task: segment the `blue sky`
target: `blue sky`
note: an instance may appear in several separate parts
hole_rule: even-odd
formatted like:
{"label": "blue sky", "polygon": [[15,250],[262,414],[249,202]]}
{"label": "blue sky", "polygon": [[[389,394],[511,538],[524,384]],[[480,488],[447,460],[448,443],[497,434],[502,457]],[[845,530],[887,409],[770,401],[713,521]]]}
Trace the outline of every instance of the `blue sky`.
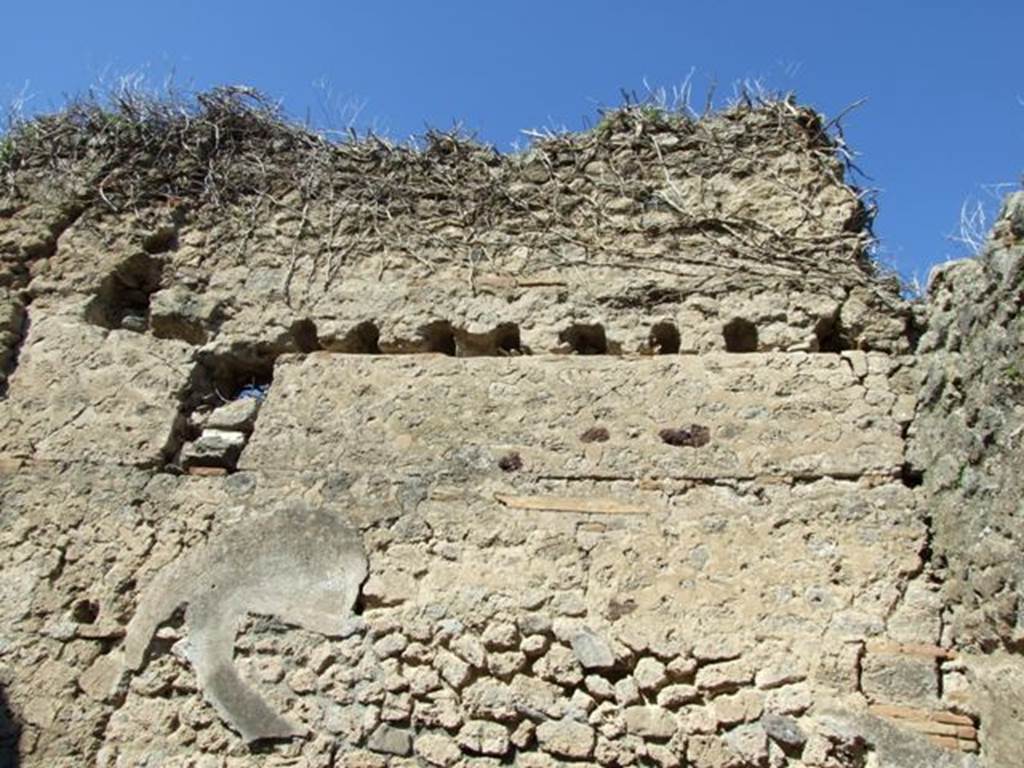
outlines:
{"label": "blue sky", "polygon": [[32,111],[58,107],[64,96],[124,73],[142,71],[156,82],[173,70],[179,82],[200,88],[223,83],[253,85],[280,99],[291,114],[319,121],[345,103],[360,104],[359,125],[374,125],[396,138],[458,121],[480,138],[506,149],[522,137],[519,129],[546,126],[580,129],[599,107],[617,105],[621,87],[643,93],[644,84],[669,87],[684,81],[692,69],[698,107],[712,78],[724,99],[736,80],[760,78],[770,89],[795,90],[800,100],[832,115],[863,97],[869,101],[845,119],[847,141],[861,154],[857,162],[880,192],[880,256],[909,277],[925,277],[931,264],[964,254],[964,248],[947,238],[956,231],[965,200],[995,207],[999,184],[1019,185],[1024,168],[1024,70],[1020,63],[1024,2],[791,2],[628,2],[533,0],[496,4],[485,0],[416,2],[206,1],[131,2],[95,1],[12,3],[2,13],[6,33],[0,49],[0,99],[9,102],[23,92]]}

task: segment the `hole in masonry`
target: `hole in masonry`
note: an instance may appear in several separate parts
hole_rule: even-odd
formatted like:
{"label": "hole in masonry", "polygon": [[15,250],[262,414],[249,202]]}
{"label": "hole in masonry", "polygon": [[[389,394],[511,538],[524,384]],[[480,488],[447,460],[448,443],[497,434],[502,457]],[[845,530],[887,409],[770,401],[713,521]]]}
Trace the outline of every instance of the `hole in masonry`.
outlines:
{"label": "hole in masonry", "polygon": [[922,485],[923,481],[923,472],[908,463],[904,463],[901,468],[901,480],[904,486],[911,488],[916,488]]}
{"label": "hole in masonry", "polygon": [[89,600],[79,600],[73,606],[71,610],[71,617],[74,622],[80,624],[94,624],[98,617],[99,613],[99,606],[95,601]]}
{"label": "hole in masonry", "polygon": [[257,397],[262,400],[272,383],[274,366],[277,354],[256,348],[224,354],[211,354],[200,359],[211,388],[210,392],[202,392],[207,402],[222,403],[233,401],[241,397]]}
{"label": "hole in masonry", "polygon": [[359,591],[353,606],[353,613],[356,615],[363,615],[367,609],[366,600],[361,590]]}
{"label": "hole in masonry", "polygon": [[450,323],[443,321],[437,321],[424,326],[419,333],[424,343],[424,351],[430,353],[438,353],[450,356],[456,356],[458,350],[455,333]]}
{"label": "hole in masonry", "polygon": [[606,442],[610,439],[610,435],[608,429],[602,426],[595,426],[588,429],[581,434],[579,439],[585,443],[602,442]]}
{"label": "hole in masonry", "polygon": [[252,432],[260,409],[272,385],[274,363],[278,352],[258,346],[202,355],[193,371],[188,387],[182,397],[174,433],[165,451],[166,465],[193,474],[225,474],[234,470]]}
{"label": "hole in masonry", "polygon": [[[185,623],[185,606],[178,606],[167,619],[158,625],[158,630],[154,635],[144,653],[145,663],[172,652],[173,645],[180,639]],[[160,628],[171,631],[159,632]]]}
{"label": "hole in masonry", "polygon": [[692,424],[677,428],[666,428],[659,431],[659,437],[666,444],[677,447],[702,447],[710,442],[710,430],[705,426],[697,424]]}
{"label": "hole in masonry", "polygon": [[755,352],[758,347],[758,333],[755,325],[749,321],[741,318],[734,318],[723,326],[723,335],[727,352],[740,353]]}
{"label": "hole in masonry", "polygon": [[501,323],[491,331],[477,334],[464,331],[456,331],[456,338],[457,356],[462,357],[501,356],[513,356],[528,354],[528,350],[521,344],[519,326],[513,323]]}
{"label": "hole in masonry", "polygon": [[852,348],[843,331],[837,315],[820,318],[816,324],[814,331],[817,342],[817,351],[825,353],[838,353]]}
{"label": "hole in masonry", "polygon": [[5,398],[8,390],[8,380],[17,367],[19,356],[29,329],[29,318],[26,308],[19,302],[13,301],[5,306],[0,304],[0,399]]}
{"label": "hole in masonry", "polygon": [[323,348],[318,337],[317,327],[313,321],[308,318],[296,321],[291,326],[290,331],[293,342],[297,350],[302,353],[310,353],[319,350]]}
{"label": "hole in masonry", "polygon": [[559,333],[559,343],[569,346],[569,353],[583,355],[601,355],[608,354],[609,346],[604,327],[599,324],[579,324],[571,326]]}
{"label": "hole in masonry", "polygon": [[526,352],[521,342],[520,331],[518,325],[511,323],[505,323],[500,325],[492,332],[494,343],[494,351],[499,355],[503,355],[508,356],[522,354]]}
{"label": "hole in masonry", "polygon": [[677,328],[674,324],[667,322],[661,322],[652,326],[649,337],[649,347],[654,354],[675,354],[679,353],[681,342],[680,334]]}
{"label": "hole in masonry", "polygon": [[143,242],[143,249],[149,254],[159,254],[178,249],[178,232],[176,227],[169,225],[165,225],[159,227],[144,237]]}
{"label": "hole in masonry", "polygon": [[142,333],[147,330],[151,295],[159,289],[162,275],[163,262],[147,253],[138,253],[118,265],[102,282],[97,293],[86,308],[86,319],[93,324],[110,329],[122,328]]}
{"label": "hole in masonry", "polygon": [[501,457],[498,462],[498,466],[502,471],[510,473],[520,470],[523,466],[523,461],[521,456],[518,452],[512,451]]}
{"label": "hole in masonry", "polygon": [[380,354],[381,350],[379,346],[380,331],[374,323],[366,321],[355,326],[339,341],[335,341],[325,346],[333,352],[352,354]]}

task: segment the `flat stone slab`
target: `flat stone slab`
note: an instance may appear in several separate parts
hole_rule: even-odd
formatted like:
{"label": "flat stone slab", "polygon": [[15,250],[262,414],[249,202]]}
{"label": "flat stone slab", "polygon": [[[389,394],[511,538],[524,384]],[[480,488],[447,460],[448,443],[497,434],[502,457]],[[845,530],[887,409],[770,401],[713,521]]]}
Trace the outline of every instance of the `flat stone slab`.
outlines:
{"label": "flat stone slab", "polygon": [[[829,354],[727,354],[636,359],[566,356],[501,359],[459,359],[440,356],[354,356],[321,354],[279,359],[274,384],[239,467],[252,470],[347,469],[386,466],[391,474],[425,474],[462,461],[476,471],[506,471],[535,478],[716,479],[724,478],[897,476],[903,461],[901,427],[893,413],[898,397],[883,376],[858,377],[845,358]],[[708,443],[694,447],[671,436],[696,426],[708,429]],[[595,425],[608,427],[608,440],[598,443],[580,437]]]}
{"label": "flat stone slab", "polygon": [[31,327],[19,357],[17,369],[10,379],[7,399],[0,402],[0,453],[56,462],[83,461],[149,466],[158,463],[171,438],[179,406],[178,393],[186,386],[191,372],[192,349],[180,342],[160,340],[124,330],[108,331],[64,316],[33,316],[30,311]]}

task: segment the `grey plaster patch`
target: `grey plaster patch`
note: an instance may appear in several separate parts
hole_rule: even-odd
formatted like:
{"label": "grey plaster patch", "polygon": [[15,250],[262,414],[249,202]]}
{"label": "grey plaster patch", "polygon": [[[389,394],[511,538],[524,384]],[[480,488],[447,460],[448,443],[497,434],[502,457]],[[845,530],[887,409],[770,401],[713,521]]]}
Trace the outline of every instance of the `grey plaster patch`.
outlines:
{"label": "grey plaster patch", "polygon": [[241,621],[248,614],[270,615],[290,624],[329,636],[343,635],[368,567],[360,536],[348,523],[326,510],[292,509],[266,517],[244,520],[224,530],[182,555],[158,574],[142,595],[137,611],[128,626],[124,649],[126,666],[133,671],[143,667],[155,630],[181,606],[186,605],[185,619],[189,635],[189,657],[196,670],[203,693],[219,712],[247,741],[292,737],[303,732],[270,708],[260,695],[242,680],[233,662],[235,638]]}

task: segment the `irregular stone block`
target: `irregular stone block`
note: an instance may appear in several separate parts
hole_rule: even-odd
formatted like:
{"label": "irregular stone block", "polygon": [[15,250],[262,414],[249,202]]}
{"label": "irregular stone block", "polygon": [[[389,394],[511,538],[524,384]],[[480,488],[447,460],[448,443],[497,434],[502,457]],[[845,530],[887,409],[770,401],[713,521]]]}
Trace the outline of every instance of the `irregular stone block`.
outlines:
{"label": "irregular stone block", "polygon": [[467,682],[470,676],[470,666],[461,659],[452,653],[442,649],[437,652],[434,659],[434,666],[445,681],[455,689],[461,689]]}
{"label": "irregular stone block", "polygon": [[572,636],[571,645],[574,653],[581,666],[586,670],[593,670],[608,669],[614,665],[615,658],[607,642],[588,629],[585,628]]}
{"label": "irregular stone block", "polygon": [[209,429],[235,431],[236,432],[251,433],[260,409],[261,401],[254,397],[241,397],[213,410],[206,419],[204,426]]}
{"label": "irregular stone block", "polygon": [[769,737],[786,749],[798,749],[803,746],[807,738],[797,721],[790,717],[771,714],[765,714],[761,720],[762,726]]}
{"label": "irregular stone block", "polygon": [[699,669],[696,676],[696,684],[699,689],[715,694],[733,691],[753,683],[754,675],[747,661],[739,660],[708,665]]}
{"label": "irregular stone block", "polygon": [[570,720],[548,720],[539,724],[536,729],[536,736],[541,749],[556,756],[575,759],[585,759],[591,756],[596,738],[593,729],[588,725]]}
{"label": "irregular stone block", "polygon": [[936,659],[898,654],[866,653],[861,664],[861,687],[870,700],[881,703],[928,707],[937,705],[938,695],[939,675]]}
{"label": "irregular stone block", "polygon": [[633,671],[633,677],[642,692],[649,693],[655,693],[668,682],[665,665],[657,659],[646,657],[638,661]]}
{"label": "irregular stone block", "polygon": [[182,448],[181,457],[182,466],[187,469],[196,466],[214,466],[233,469],[246,443],[246,437],[243,433],[216,429],[205,429],[196,441],[188,443]]}
{"label": "irregular stone block", "polygon": [[696,687],[691,685],[681,684],[669,685],[659,691],[657,695],[657,701],[658,705],[669,709],[676,709],[685,704],[690,703],[699,699],[700,695]]}
{"label": "irregular stone block", "polygon": [[427,732],[416,737],[414,747],[416,754],[430,765],[448,767],[454,765],[461,757],[461,752],[455,740],[442,732]]}
{"label": "irregular stone block", "polygon": [[370,736],[367,742],[367,747],[373,751],[381,753],[399,756],[405,756],[412,753],[412,736],[409,731],[386,724],[381,724]]}
{"label": "irregular stone block", "polygon": [[649,705],[627,707],[624,711],[624,716],[628,733],[634,734],[645,738],[668,739],[675,733],[677,726],[675,716],[670,712],[657,706]]}
{"label": "irregular stone block", "polygon": [[473,719],[486,720],[494,720],[503,722],[516,720],[518,712],[516,692],[506,684],[485,678],[476,681],[463,690],[462,701],[466,713]]}
{"label": "irregular stone block", "polygon": [[498,756],[506,754],[509,748],[509,732],[507,728],[496,723],[479,720],[473,720],[465,723],[460,730],[456,738],[460,746],[465,750],[475,753]]}

